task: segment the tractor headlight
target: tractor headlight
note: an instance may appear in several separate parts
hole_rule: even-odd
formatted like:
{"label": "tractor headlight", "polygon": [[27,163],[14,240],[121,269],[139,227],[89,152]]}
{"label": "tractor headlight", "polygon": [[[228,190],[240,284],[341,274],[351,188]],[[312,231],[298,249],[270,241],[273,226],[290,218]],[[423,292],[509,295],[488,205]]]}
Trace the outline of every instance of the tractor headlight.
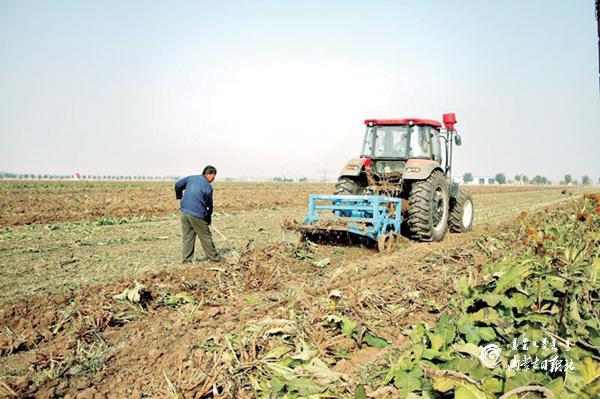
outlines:
{"label": "tractor headlight", "polygon": [[416,173],[420,172],[421,169],[418,167],[407,167],[405,170],[406,172],[411,173]]}

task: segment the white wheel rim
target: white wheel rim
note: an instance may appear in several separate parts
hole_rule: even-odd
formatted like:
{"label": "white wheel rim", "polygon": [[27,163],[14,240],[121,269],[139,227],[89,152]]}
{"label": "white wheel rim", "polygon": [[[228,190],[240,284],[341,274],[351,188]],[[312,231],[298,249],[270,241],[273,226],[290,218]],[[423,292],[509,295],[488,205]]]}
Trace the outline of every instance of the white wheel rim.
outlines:
{"label": "white wheel rim", "polygon": [[470,224],[472,219],[473,213],[473,208],[471,200],[467,200],[463,205],[463,209],[462,222],[464,228],[469,227]]}

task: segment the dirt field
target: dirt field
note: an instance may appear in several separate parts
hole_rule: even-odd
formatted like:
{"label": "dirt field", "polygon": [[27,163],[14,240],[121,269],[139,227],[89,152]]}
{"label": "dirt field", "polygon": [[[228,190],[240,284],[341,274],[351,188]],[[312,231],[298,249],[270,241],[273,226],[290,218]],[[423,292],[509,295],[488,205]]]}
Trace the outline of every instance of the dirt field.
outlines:
{"label": "dirt field", "polygon": [[[299,363],[310,350],[319,352],[299,378],[283,383],[281,391],[296,392],[289,397],[316,395],[315,382],[336,386],[326,397],[354,397],[356,383],[369,381],[367,365],[393,350],[377,346],[377,339],[387,341],[395,349],[407,344],[401,329],[421,321],[434,325],[455,293],[458,278],[478,274],[483,265],[497,260],[506,253],[527,251],[521,244],[504,236],[518,228],[517,216],[526,211],[531,224],[557,209],[574,209],[575,199],[588,190],[529,187],[472,187],[476,215],[473,231],[463,234],[448,234],[443,242],[426,244],[404,241],[393,254],[382,255],[370,248],[307,244],[297,245],[297,235],[281,228],[283,221],[305,217],[307,194],[332,191],[332,184],[256,184],[226,183],[216,184],[214,224],[228,239],[215,235],[215,242],[228,262],[215,266],[201,261],[192,267],[180,265],[180,229],[171,184],[137,183],[131,187],[113,183],[52,184],[4,183],[0,184],[0,326],[0,396],[27,397],[265,397],[262,377],[270,375],[269,389],[273,389],[273,376],[283,371],[268,361],[292,352]],[[359,321],[360,340],[344,333],[345,318]],[[138,282],[138,300],[117,300],[115,294],[137,294],[131,289]],[[313,362],[322,357],[327,363]]]}
{"label": "dirt field", "polygon": [[[0,181],[0,226],[44,224],[68,221],[97,221],[103,219],[109,222],[125,221],[136,218],[142,220],[165,217],[178,211],[178,202],[174,199],[173,183],[165,182],[35,182],[22,182]],[[321,192],[328,193],[333,191],[333,184],[323,183],[226,183],[216,182],[214,186],[215,190],[215,202],[221,212],[245,211],[255,209],[272,210],[297,206],[305,207],[308,194]],[[508,186],[473,186],[469,189],[475,194],[488,194],[529,191],[556,190],[548,187]]]}

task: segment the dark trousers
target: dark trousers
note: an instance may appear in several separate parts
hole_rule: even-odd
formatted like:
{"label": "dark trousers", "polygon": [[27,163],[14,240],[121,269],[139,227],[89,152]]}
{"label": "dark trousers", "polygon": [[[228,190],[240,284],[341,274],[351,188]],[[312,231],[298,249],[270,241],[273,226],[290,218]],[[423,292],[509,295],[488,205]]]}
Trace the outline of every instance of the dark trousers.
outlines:
{"label": "dark trousers", "polygon": [[181,214],[182,236],[182,253],[183,263],[191,263],[193,258],[195,247],[195,241],[197,235],[204,251],[204,252],[208,259],[217,262],[221,259],[215,247],[209,225],[205,220],[182,212]]}

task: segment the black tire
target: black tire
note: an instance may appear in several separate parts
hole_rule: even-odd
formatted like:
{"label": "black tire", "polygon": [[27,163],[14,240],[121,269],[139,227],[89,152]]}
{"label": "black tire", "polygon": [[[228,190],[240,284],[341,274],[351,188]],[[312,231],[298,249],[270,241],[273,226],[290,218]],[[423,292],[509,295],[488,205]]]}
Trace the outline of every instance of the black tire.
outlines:
{"label": "black tire", "polygon": [[458,192],[457,197],[451,200],[450,205],[449,228],[451,232],[462,233],[471,230],[472,226],[474,210],[472,197],[470,193],[464,189],[460,188]]}
{"label": "black tire", "polygon": [[351,178],[347,177],[340,177],[337,182],[335,188],[334,195],[359,195],[364,193],[365,187],[360,185],[357,181]]}
{"label": "black tire", "polygon": [[439,171],[434,171],[426,180],[413,182],[410,189],[409,198],[408,223],[411,235],[417,240],[429,242],[442,240],[448,227],[449,211],[449,193],[447,180],[443,173]]}

